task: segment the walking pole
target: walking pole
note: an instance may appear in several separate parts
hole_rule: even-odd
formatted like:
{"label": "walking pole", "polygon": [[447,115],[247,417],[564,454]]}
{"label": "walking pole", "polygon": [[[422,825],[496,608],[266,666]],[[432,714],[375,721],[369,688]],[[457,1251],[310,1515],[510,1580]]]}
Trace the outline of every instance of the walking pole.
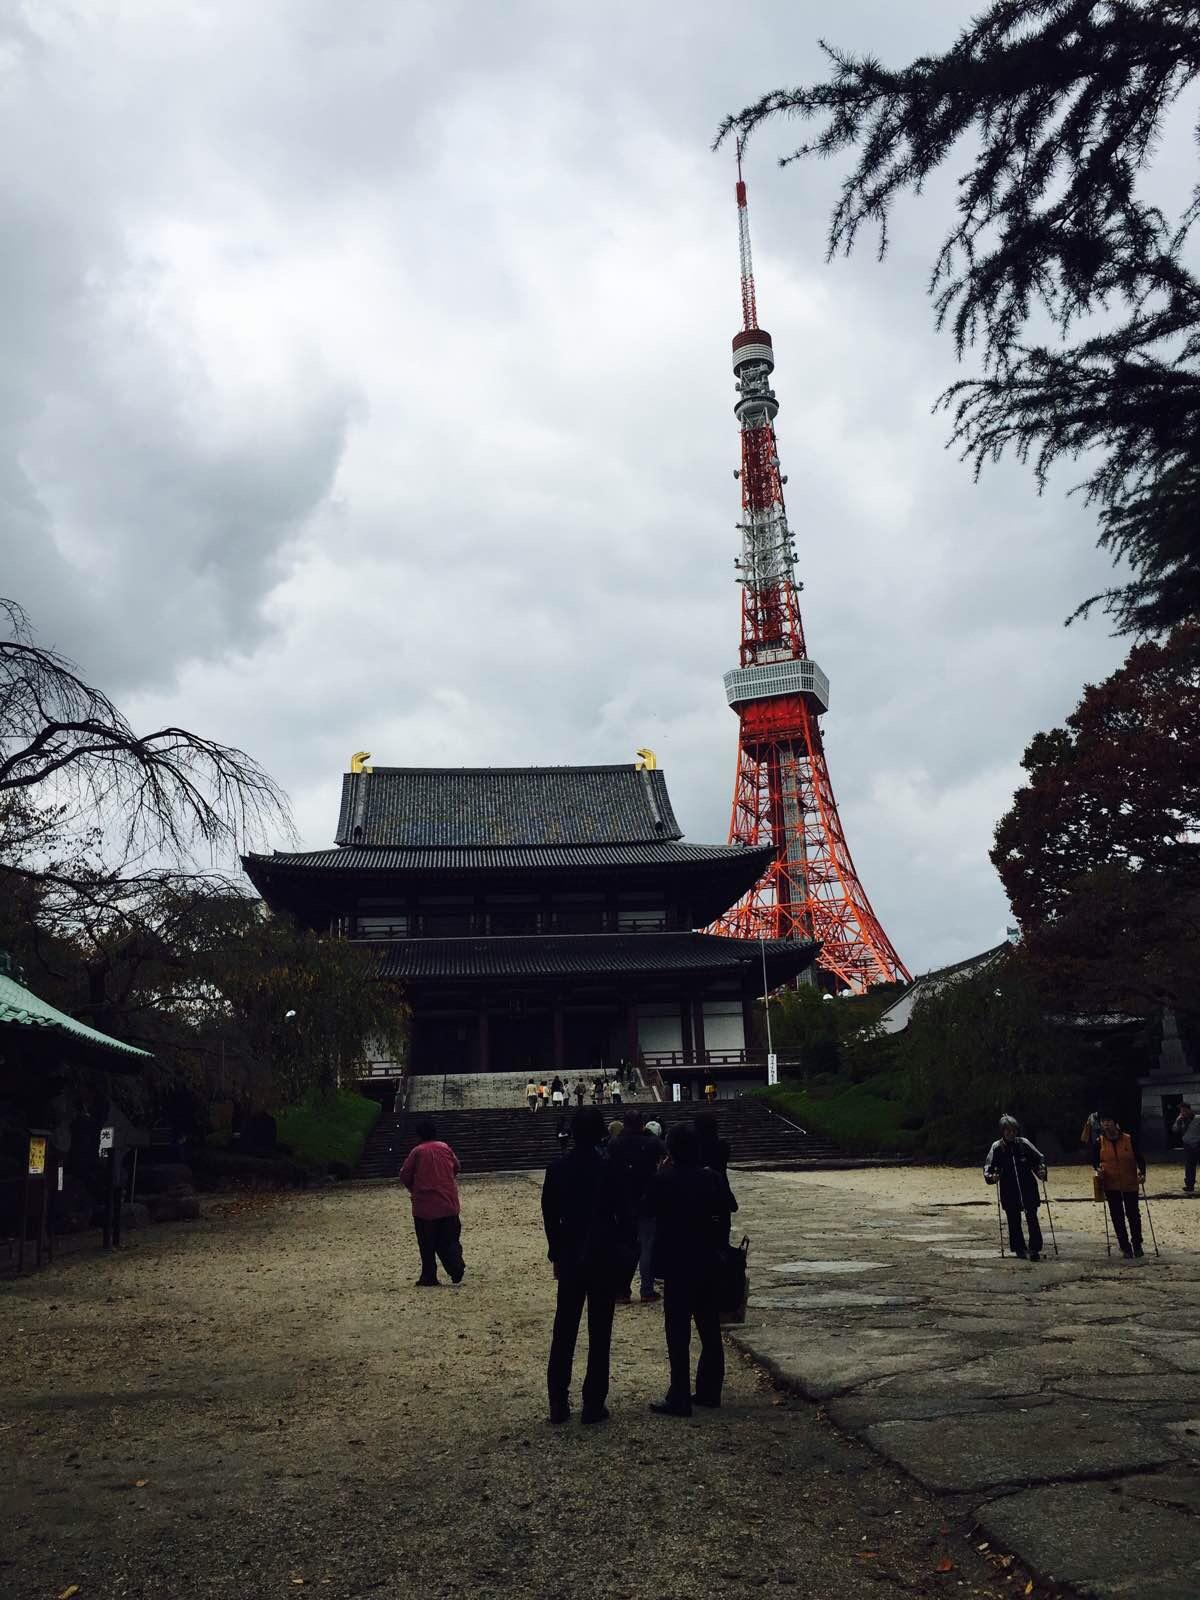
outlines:
{"label": "walking pole", "polygon": [[1045,1180],[1042,1180],[1042,1184],[1043,1194],[1047,1211],[1047,1218],[1049,1223],[1054,1251],[1056,1258],[1059,1257],[1059,1249],[1057,1243],[1052,1213],[1048,1196],[1048,1191]]}
{"label": "walking pole", "polygon": [[1109,1229],[1107,1195],[1102,1189],[1100,1198],[1106,1238],[1106,1252],[1111,1259],[1111,1241]]}
{"label": "walking pole", "polygon": [[1145,1187],[1145,1180],[1143,1176],[1140,1180],[1141,1185],[1143,1202],[1145,1203],[1147,1218],[1149,1225],[1156,1258],[1160,1256],[1161,1253],[1157,1244],[1152,1218]]}
{"label": "walking pole", "polygon": [[1006,1254],[1004,1243],[1003,1223],[1001,1215],[1001,1207],[998,1180],[995,1186],[996,1190],[998,1229],[1001,1259],[1006,1259]]}

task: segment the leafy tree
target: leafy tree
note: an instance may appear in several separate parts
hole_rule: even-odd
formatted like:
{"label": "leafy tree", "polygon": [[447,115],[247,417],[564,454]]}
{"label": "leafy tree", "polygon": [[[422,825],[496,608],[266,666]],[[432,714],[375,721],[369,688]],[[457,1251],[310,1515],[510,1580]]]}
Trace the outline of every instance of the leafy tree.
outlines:
{"label": "leafy tree", "polygon": [[1120,669],[1098,686],[1089,687],[1065,727],[1035,736],[1022,761],[1029,778],[997,828],[992,857],[1035,957],[1085,1003],[1141,1009],[1165,1002],[1194,1010],[1200,1001],[1200,623],[1178,627],[1165,641],[1138,644]]}
{"label": "leafy tree", "polygon": [[105,693],[87,683],[64,657],[35,643],[25,614],[15,602],[0,600],[0,938],[41,994],[71,1014],[155,1054],[154,1065],[122,1088],[142,1094],[142,1114],[179,1091],[202,1102],[231,1097],[248,1109],[272,1108],[330,1088],[352,1075],[374,1046],[395,1057],[403,1050],[406,1012],[398,984],[376,978],[369,952],[339,940],[321,940],[268,911],[222,872],[190,870],[190,852],[199,845],[214,855],[241,844],[268,826],[291,832],[286,799],[267,773],[245,753],[174,726],[138,735]]}
{"label": "leafy tree", "polygon": [[[865,996],[833,998],[814,985],[802,984],[780,990],[770,997],[771,1035],[776,1051],[799,1053],[799,1074],[805,1077],[825,1073],[847,1072],[854,1077],[858,1048],[873,1035],[880,1015],[900,990],[900,984],[875,985]],[[760,1027],[760,1046],[765,1048],[765,1028]]]}
{"label": "leafy tree", "polygon": [[825,82],[772,92],[724,123],[717,138],[745,138],[761,124],[781,115],[819,123],[820,131],[785,160],[857,152],[829,227],[829,254],[850,253],[864,224],[876,224],[883,255],[892,205],[907,191],[917,193],[967,136],[955,218],[934,261],[930,285],[938,326],[950,326],[959,355],[979,345],[983,375],[954,384],[941,398],[955,419],[952,437],[978,471],[1010,450],[1033,464],[1040,485],[1056,461],[1088,455],[1085,497],[1099,507],[1102,546],[1132,568],[1132,578],[1083,604],[1102,600],[1121,632],[1155,636],[1200,613],[1200,287],[1186,260],[1190,234],[1200,212],[1199,186],[1169,215],[1146,198],[1143,182],[1171,108],[1200,70],[1200,5],[1193,0],[993,0],[949,50],[894,69],[823,46],[833,68]]}
{"label": "leafy tree", "polygon": [[910,1100],[926,1119],[918,1140],[925,1155],[958,1159],[982,1152],[1006,1110],[1043,1136],[1050,1133],[1072,1149],[1083,1117],[1099,1100],[1118,1101],[1125,1116],[1136,1102],[1137,1045],[1125,1036],[1105,1041],[1080,1028],[1072,1017],[1055,1016],[1033,968],[1020,950],[1013,950],[981,971],[919,999],[906,1029],[895,1038],[893,1061],[908,1078]]}
{"label": "leafy tree", "polygon": [[35,643],[26,614],[16,602],[0,598],[0,825],[8,865],[17,865],[17,854],[38,845],[38,819],[98,838],[107,834],[123,862],[151,851],[183,858],[196,843],[215,851],[236,846],[267,826],[292,831],[285,796],[267,773],[246,753],[174,726],[138,735],[104,692],[87,683],[62,655]]}

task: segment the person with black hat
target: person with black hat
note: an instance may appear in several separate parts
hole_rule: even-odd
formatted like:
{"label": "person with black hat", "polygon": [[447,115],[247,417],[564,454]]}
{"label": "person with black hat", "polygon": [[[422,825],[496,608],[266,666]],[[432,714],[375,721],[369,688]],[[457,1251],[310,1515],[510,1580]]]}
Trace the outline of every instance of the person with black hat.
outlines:
{"label": "person with black hat", "polygon": [[[1007,1219],[1010,1247],[1016,1257],[1037,1263],[1041,1258],[1043,1239],[1037,1215],[1040,1202],[1039,1179],[1044,1180],[1047,1174],[1045,1158],[1031,1142],[1020,1135],[1018,1121],[1007,1113],[1000,1118],[1000,1136],[990,1148],[982,1170],[987,1184],[999,1184],[1000,1201]],[[1028,1224],[1028,1252],[1022,1226],[1022,1216]]]}

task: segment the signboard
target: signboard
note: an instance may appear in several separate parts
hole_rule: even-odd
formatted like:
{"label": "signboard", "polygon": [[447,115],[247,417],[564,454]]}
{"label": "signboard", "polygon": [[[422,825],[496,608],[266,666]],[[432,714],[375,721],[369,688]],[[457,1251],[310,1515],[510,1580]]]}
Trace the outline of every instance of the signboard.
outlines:
{"label": "signboard", "polygon": [[673,1103],[680,1103],[682,1099],[682,1091],[680,1082],[674,1082],[672,1085],[672,1099]]}
{"label": "signboard", "polygon": [[100,1154],[113,1149],[114,1143],[114,1127],[111,1126],[101,1127],[99,1138],[99,1150]]}
{"label": "signboard", "polygon": [[60,1165],[57,1170],[57,1188],[60,1193],[63,1191],[64,1181],[64,1168]]}
{"label": "signboard", "polygon": [[43,1177],[45,1173],[47,1146],[47,1140],[45,1136],[30,1135],[29,1142],[27,1174],[31,1177]]}
{"label": "signboard", "polygon": [[772,1086],[777,1085],[779,1080],[778,1067],[778,1058],[776,1053],[770,1053],[767,1057],[767,1080],[768,1086]]}

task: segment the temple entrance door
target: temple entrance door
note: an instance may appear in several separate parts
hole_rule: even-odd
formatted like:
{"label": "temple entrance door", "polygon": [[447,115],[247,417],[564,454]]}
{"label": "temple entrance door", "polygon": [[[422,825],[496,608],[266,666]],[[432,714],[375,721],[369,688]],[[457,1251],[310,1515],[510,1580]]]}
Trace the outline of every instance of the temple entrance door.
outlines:
{"label": "temple entrance door", "polygon": [[614,1033],[618,1019],[616,1013],[596,1012],[568,1012],[565,1018],[564,1037],[565,1068],[569,1075],[586,1074],[614,1068],[617,1057],[613,1049]]}
{"label": "temple entrance door", "polygon": [[473,1070],[477,1056],[477,1023],[475,1017],[423,1016],[418,1013],[412,1021],[409,1052],[409,1071],[415,1074],[433,1074],[456,1073]]}
{"label": "temple entrance door", "polygon": [[550,1013],[516,1016],[492,1013],[489,1019],[489,1065],[493,1072],[526,1072],[547,1078],[553,1073],[554,1053],[553,1019]]}

